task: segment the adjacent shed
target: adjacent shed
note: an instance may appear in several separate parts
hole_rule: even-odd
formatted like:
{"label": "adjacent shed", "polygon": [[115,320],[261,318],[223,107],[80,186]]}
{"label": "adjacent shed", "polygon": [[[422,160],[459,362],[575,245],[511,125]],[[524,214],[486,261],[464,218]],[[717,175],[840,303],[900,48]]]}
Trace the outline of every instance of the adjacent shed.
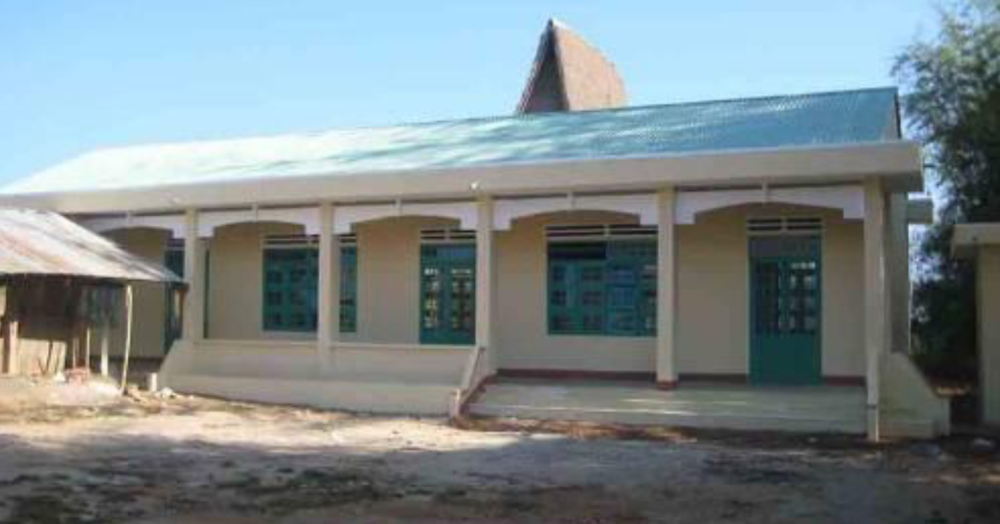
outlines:
{"label": "adjacent shed", "polygon": [[[96,339],[101,345],[101,371],[107,374],[107,351],[112,326],[124,325],[125,348],[130,347],[132,287],[135,282],[157,282],[180,285],[181,280],[167,269],[126,252],[114,243],[53,212],[23,209],[0,208],[0,351],[0,373],[26,375],[53,375],[67,368],[89,370],[91,341]],[[127,353],[123,378],[127,370]]]}

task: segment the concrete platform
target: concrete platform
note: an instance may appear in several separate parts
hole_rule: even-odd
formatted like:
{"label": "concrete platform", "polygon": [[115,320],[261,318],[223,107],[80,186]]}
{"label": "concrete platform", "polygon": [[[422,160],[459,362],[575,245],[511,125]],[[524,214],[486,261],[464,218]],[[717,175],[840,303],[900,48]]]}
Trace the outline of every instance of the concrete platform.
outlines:
{"label": "concrete platform", "polygon": [[860,387],[818,387],[772,388],[699,383],[682,385],[675,390],[659,390],[651,384],[633,382],[524,380],[505,379],[488,385],[468,410],[471,414],[481,416],[590,421],[626,424],[749,430],[769,430],[811,432],[865,433],[865,390]]}

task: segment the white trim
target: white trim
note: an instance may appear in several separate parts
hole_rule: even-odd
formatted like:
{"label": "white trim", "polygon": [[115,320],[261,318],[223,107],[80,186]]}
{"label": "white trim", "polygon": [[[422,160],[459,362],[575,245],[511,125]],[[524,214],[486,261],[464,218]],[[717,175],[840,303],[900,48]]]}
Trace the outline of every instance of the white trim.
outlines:
{"label": "white trim", "polygon": [[262,222],[265,221],[270,221],[299,224],[304,226],[306,235],[320,235],[320,213],[318,207],[305,207],[303,208],[284,208],[262,209],[257,210],[257,220]]}
{"label": "white trim", "polygon": [[198,233],[200,238],[211,238],[214,234],[214,230],[222,226],[241,223],[253,223],[270,221],[303,225],[307,235],[319,235],[319,210],[315,207],[289,208],[259,209],[255,207],[250,209],[223,211],[206,211],[199,214]]}
{"label": "white trim", "polygon": [[658,224],[657,199],[656,194],[650,193],[617,195],[576,195],[570,194],[565,197],[551,197],[496,200],[494,204],[493,223],[495,230],[510,230],[513,220],[524,217],[555,212],[578,210],[617,212],[637,216],[641,225],[654,225]]}
{"label": "white trim", "polygon": [[351,233],[353,224],[386,218],[409,216],[442,217],[459,220],[461,229],[475,230],[477,226],[478,220],[477,210],[475,202],[457,202],[413,203],[402,202],[394,204],[355,205],[338,206],[334,221],[334,233],[339,234]]}
{"label": "white trim", "polygon": [[678,193],[675,220],[677,224],[694,224],[698,214],[708,211],[743,204],[781,203],[825,208],[840,209],[846,219],[864,219],[865,212],[864,189],[858,185],[785,188],[774,189],[765,187],[759,189],[692,191]]}
{"label": "white trim", "polygon": [[178,239],[183,239],[185,234],[185,215],[128,215],[121,217],[105,217],[82,220],[80,224],[92,231],[100,233],[129,228],[150,228],[170,231],[173,238]]}

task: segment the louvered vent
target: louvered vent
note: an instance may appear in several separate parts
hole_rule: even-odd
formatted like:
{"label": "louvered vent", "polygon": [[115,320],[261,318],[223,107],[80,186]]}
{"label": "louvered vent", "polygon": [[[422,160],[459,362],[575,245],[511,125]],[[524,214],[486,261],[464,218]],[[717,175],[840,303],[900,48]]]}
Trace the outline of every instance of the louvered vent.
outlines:
{"label": "louvered vent", "polygon": [[[309,235],[289,234],[287,235],[267,235],[264,240],[264,247],[269,249],[294,248],[310,247],[319,248],[319,235]],[[356,245],[356,234],[352,233],[337,236],[342,246]]]}
{"label": "louvered vent", "polygon": [[602,240],[636,238],[654,238],[658,229],[654,226],[648,226],[624,224],[605,224],[601,225],[558,225],[548,226],[546,230],[548,241],[565,241],[585,239],[598,239]]}
{"label": "louvered vent", "polygon": [[781,234],[817,234],[821,232],[823,228],[822,219],[815,217],[760,217],[747,219],[747,228],[749,234],[756,235]]}
{"label": "louvered vent", "polygon": [[460,243],[475,242],[476,232],[472,230],[465,230],[444,228],[438,229],[425,229],[421,230],[421,243]]}

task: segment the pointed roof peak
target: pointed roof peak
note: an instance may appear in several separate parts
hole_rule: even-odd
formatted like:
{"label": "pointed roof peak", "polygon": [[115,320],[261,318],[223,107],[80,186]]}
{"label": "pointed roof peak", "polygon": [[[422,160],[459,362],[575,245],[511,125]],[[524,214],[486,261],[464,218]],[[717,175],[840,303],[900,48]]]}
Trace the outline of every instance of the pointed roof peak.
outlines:
{"label": "pointed roof peak", "polygon": [[555,17],[549,17],[547,25],[549,29],[553,28],[572,29],[566,23]]}
{"label": "pointed roof peak", "polygon": [[553,17],[548,20],[541,36],[529,77],[517,108],[517,113],[557,111],[569,111],[612,108],[626,105],[627,101],[624,85],[613,63],[609,60],[595,47],[559,19]]}

